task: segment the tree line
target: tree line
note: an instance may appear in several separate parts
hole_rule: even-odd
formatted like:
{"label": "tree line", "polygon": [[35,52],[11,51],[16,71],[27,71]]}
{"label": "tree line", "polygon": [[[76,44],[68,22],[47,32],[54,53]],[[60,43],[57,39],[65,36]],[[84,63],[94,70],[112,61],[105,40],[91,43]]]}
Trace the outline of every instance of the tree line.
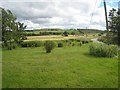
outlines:
{"label": "tree line", "polygon": [[2,31],[2,38],[1,36],[2,40],[3,47],[6,47],[11,50],[12,49],[14,49],[16,47],[13,45],[18,44],[19,45],[22,41],[24,37],[25,37],[23,32],[24,30],[27,26],[22,23],[18,21],[17,20],[16,22],[17,18],[10,10],[6,10],[0,7],[1,13],[1,20],[0,20],[2,23],[1,22],[2,26],[2,29],[1,27]]}

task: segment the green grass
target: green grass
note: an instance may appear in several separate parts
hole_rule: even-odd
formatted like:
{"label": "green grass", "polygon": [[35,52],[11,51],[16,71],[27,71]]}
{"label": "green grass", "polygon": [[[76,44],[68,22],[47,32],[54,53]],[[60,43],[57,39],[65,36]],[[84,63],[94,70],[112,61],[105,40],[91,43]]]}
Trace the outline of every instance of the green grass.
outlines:
{"label": "green grass", "polygon": [[25,88],[31,87],[38,88],[74,88],[103,88],[107,87],[112,88],[117,88],[118,86],[118,62],[117,58],[99,58],[91,56],[88,54],[89,48],[88,49],[89,44],[87,44],[80,47],[81,46],[75,46],[59,48],[55,48],[52,52],[53,53],[46,54],[42,47],[32,48],[20,48],[11,51],[3,50],[3,88],[20,88],[18,87]]}
{"label": "green grass", "polygon": [[93,29],[81,29],[80,31],[84,32],[85,33],[93,33],[91,34],[98,33],[103,33],[105,31]]}
{"label": "green grass", "polygon": [[40,32],[56,32],[63,33],[64,31],[63,30],[53,31],[44,30],[41,30],[37,31],[26,31],[25,33],[29,34],[28,33],[40,34]]}
{"label": "green grass", "polygon": [[46,30],[41,30],[37,31],[26,31],[25,33],[29,34],[28,33],[40,34],[40,32],[57,32],[62,34],[64,31],[67,31],[70,35],[73,31],[75,34],[80,34],[78,30],[53,30],[54,31]]}
{"label": "green grass", "polygon": [[[118,62],[119,60],[118,65],[118,71],[119,69],[120,69],[120,48],[118,51]],[[119,87],[120,85],[120,77],[118,78],[119,80],[118,79],[119,83],[118,81],[119,86],[118,84]],[[118,75],[120,75],[120,71],[119,70],[118,72]]]}

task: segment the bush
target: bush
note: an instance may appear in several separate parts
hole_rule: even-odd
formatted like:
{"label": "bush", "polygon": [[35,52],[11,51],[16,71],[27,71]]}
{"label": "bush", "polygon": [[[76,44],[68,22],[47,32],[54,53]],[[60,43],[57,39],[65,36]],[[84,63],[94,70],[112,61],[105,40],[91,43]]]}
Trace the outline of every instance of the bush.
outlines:
{"label": "bush", "polygon": [[76,40],[74,39],[68,39],[72,42]]}
{"label": "bush", "polygon": [[95,44],[95,43],[91,45],[90,46],[89,52],[90,54],[91,55],[99,57],[113,57],[117,55],[117,46],[116,45],[112,45],[100,44]]}
{"label": "bush", "polygon": [[63,33],[64,36],[68,36],[69,33],[66,31],[64,32]]}
{"label": "bush", "polygon": [[55,43],[52,41],[47,41],[44,43],[44,47],[46,51],[46,53],[50,53],[53,48],[55,47]]}
{"label": "bush", "polygon": [[21,47],[38,47],[42,46],[42,43],[39,41],[25,41],[27,42],[22,42],[21,45]]}
{"label": "bush", "polygon": [[63,47],[63,42],[58,42],[58,47]]}
{"label": "bush", "polygon": [[117,44],[118,43],[117,38],[118,37],[112,36],[110,37],[109,35],[109,39],[108,41],[106,36],[101,36],[103,37],[98,38],[98,41],[105,42],[103,43],[110,44]]}
{"label": "bush", "polygon": [[16,49],[18,46],[18,44],[14,42],[7,42],[5,45],[3,42],[3,47],[8,49],[9,50]]}
{"label": "bush", "polygon": [[76,33],[75,32],[71,32],[71,35],[75,35]]}
{"label": "bush", "polygon": [[12,42],[12,48],[15,49],[18,47],[18,44],[14,42],[13,44]]}
{"label": "bush", "polygon": [[89,43],[88,39],[87,41],[86,39],[85,43]]}
{"label": "bush", "polygon": [[79,41],[78,46],[82,46],[82,42],[80,42]]}
{"label": "bush", "polygon": [[25,36],[23,36],[21,40],[27,40],[27,37]]}
{"label": "bush", "polygon": [[98,36],[103,36],[100,34],[98,34]]}
{"label": "bush", "polygon": [[81,42],[81,40],[80,39],[76,39],[77,42]]}
{"label": "bush", "polygon": [[82,44],[85,44],[85,42],[86,41],[82,40]]}
{"label": "bush", "polygon": [[72,43],[72,46],[75,46],[75,43]]}

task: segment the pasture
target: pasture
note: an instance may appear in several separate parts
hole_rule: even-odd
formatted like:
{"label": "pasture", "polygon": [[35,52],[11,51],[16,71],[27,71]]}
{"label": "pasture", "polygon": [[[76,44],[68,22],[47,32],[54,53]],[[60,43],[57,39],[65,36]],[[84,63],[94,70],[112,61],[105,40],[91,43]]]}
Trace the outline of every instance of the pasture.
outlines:
{"label": "pasture", "polygon": [[14,50],[10,51],[6,50],[3,50],[3,79],[2,84],[3,82],[3,88],[117,88],[118,86],[118,61],[116,57],[112,58],[100,58],[92,56],[89,55],[89,45],[91,44],[84,44],[86,45],[78,46],[71,46],[59,48],[55,48],[51,53],[46,54],[44,49],[42,48],[44,47],[39,47],[33,48],[35,47],[29,48],[18,48]]}

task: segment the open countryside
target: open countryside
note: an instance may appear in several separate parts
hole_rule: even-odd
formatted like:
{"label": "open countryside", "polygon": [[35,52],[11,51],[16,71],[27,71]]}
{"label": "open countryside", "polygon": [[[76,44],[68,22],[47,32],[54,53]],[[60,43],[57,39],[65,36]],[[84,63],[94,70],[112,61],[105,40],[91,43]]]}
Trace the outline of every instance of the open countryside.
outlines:
{"label": "open countryside", "polygon": [[[31,23],[33,19],[38,17],[33,14],[33,16],[29,15],[27,17],[23,16],[16,11],[12,6],[17,7],[22,13],[21,5],[24,6],[24,2],[14,4],[14,2],[8,3],[4,1],[1,7],[2,15],[2,46],[1,44],[2,50],[2,88],[118,88],[119,83],[118,80],[118,61],[120,52],[118,48],[120,44],[119,40],[120,34],[119,27],[120,29],[120,17],[119,15],[120,9],[114,9],[114,5],[110,11],[109,9],[109,13],[110,22],[114,22],[109,25],[109,32],[105,26],[105,30],[97,28],[98,29],[86,28],[74,27],[72,26],[68,28],[61,28],[58,26],[54,28],[54,26],[49,26],[50,21],[48,19],[52,17],[47,18],[48,21],[45,23],[43,18],[47,17],[47,13],[42,11],[37,13],[41,15],[38,20],[42,17],[42,22],[44,23],[39,23],[39,25],[45,25],[44,28],[38,29],[37,24],[33,23],[26,24],[26,22],[23,23],[19,18],[22,17],[25,21],[30,17]],[[56,1],[54,4],[47,2],[40,2],[36,3],[28,2],[25,4],[26,9],[31,7],[38,8],[46,8],[39,5],[47,5],[51,5],[58,4]],[[59,21],[59,15],[60,17],[60,21],[62,17],[61,14],[52,18],[52,21]],[[69,22],[65,21],[65,26],[74,22],[71,21],[70,23],[71,18]],[[77,6],[77,3],[74,2],[72,3],[69,2],[70,5]],[[95,2],[100,4],[99,0],[90,0]],[[28,29],[32,26],[29,25],[33,25],[34,29]],[[63,6],[65,2],[60,2]],[[89,2],[85,0],[86,5]],[[109,5],[106,1],[100,3],[106,3]],[[77,8],[74,13],[77,14]],[[116,26],[113,29],[113,23]],[[78,5],[82,3],[82,0],[81,0]],[[68,19],[69,15],[64,18]],[[104,8],[104,4],[100,7]],[[54,11],[52,7],[49,9]],[[118,16],[114,16],[116,12]],[[61,7],[66,9],[68,7]],[[62,23],[57,25],[63,25]],[[33,12],[37,11],[35,9]],[[72,6],[69,7],[73,8]],[[75,21],[78,23],[80,22]],[[9,9],[8,5],[9,4]]]}

